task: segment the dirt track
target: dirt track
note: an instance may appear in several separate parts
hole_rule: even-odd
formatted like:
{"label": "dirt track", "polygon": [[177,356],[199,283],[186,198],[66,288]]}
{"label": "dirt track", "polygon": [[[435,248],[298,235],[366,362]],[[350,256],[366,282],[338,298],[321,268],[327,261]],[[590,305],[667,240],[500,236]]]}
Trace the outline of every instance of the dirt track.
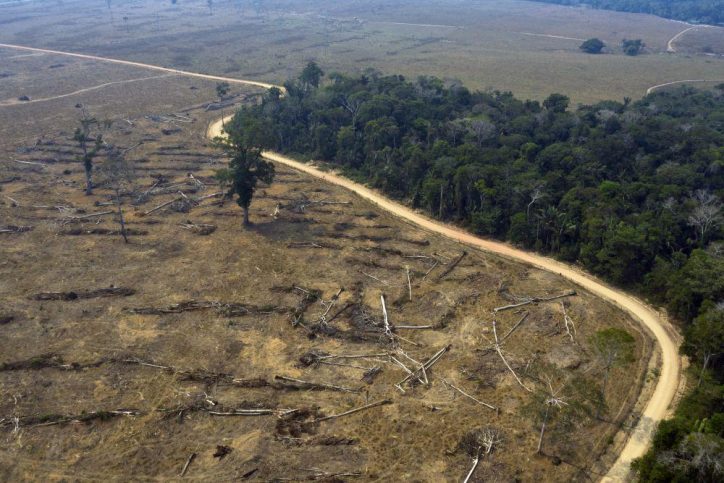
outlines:
{"label": "dirt track", "polygon": [[[376,204],[383,209],[415,225],[465,244],[556,273],[623,309],[649,329],[658,343],[662,356],[660,376],[653,394],[622,452],[602,481],[622,481],[628,473],[630,462],[644,453],[650,443],[656,422],[666,417],[679,385],[681,369],[675,330],[651,307],[629,295],[608,286],[576,268],[548,258],[516,249],[506,244],[482,239],[471,234],[425,217],[404,206],[389,199],[370,189],[331,172],[327,172],[275,153],[267,152],[263,155],[269,159],[343,187]],[[198,78],[267,88],[279,87],[265,83],[183,71],[175,69],[116,59],[0,43],[0,48],[6,48],[68,56],[143,68]],[[207,135],[212,137],[222,134],[223,120],[218,120],[208,129]]]}

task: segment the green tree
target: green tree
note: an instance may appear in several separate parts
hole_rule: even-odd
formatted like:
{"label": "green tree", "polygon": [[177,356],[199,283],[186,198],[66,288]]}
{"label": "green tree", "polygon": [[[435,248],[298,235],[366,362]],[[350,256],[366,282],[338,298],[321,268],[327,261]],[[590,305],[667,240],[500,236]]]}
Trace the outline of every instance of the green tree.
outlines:
{"label": "green tree", "polygon": [[268,142],[268,127],[259,120],[240,111],[225,128],[226,136],[215,138],[216,145],[224,151],[226,155],[230,157],[229,167],[216,172],[217,179],[228,180],[230,186],[227,196],[232,199],[236,195],[236,201],[243,211],[243,226],[249,226],[249,208],[258,183],[261,182],[269,184],[273,181],[275,172],[273,164],[264,160],[261,155],[261,150]]}
{"label": "green tree", "polygon": [[643,50],[645,46],[644,42],[640,39],[630,40],[624,39],[622,42],[622,49],[625,54],[629,56],[636,56],[640,54]]}
{"label": "green tree", "polygon": [[605,43],[597,38],[592,38],[585,41],[580,45],[579,49],[586,53],[593,54],[600,54],[605,47]]}
{"label": "green tree", "polygon": [[566,111],[568,107],[570,100],[567,96],[560,94],[554,93],[544,100],[543,105],[548,111],[555,113],[562,113]]}
{"label": "green tree", "polygon": [[324,74],[323,70],[314,62],[309,62],[302,72],[299,78],[306,90],[308,90],[312,87],[317,88],[319,87],[320,81]]}
{"label": "green tree", "polygon": [[698,382],[698,386],[701,386],[702,380],[707,369],[712,359],[724,352],[724,308],[711,304],[706,310],[694,320],[693,324],[688,329],[686,333],[685,342],[682,348],[686,354],[693,357],[701,364],[701,368]]}

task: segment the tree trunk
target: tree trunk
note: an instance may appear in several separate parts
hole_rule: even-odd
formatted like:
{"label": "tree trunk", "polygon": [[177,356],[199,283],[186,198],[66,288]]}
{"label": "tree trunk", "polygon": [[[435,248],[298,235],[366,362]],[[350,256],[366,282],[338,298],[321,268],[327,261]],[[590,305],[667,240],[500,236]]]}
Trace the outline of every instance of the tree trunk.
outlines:
{"label": "tree trunk", "polygon": [[442,220],[443,208],[444,186],[445,185],[441,184],[440,190],[440,194],[439,213],[438,217],[441,221]]}
{"label": "tree trunk", "polygon": [[92,195],[92,181],[91,172],[90,170],[86,168],[85,170],[86,182],[86,187],[85,194],[88,195]]}
{"label": "tree trunk", "polygon": [[542,445],[544,433],[546,428],[547,421],[549,414],[550,407],[551,406],[547,405],[546,410],[542,424],[537,450],[537,454],[540,454],[542,449]]}
{"label": "tree trunk", "polygon": [[243,225],[244,227],[248,227],[250,225],[249,218],[249,207],[243,207]]}
{"label": "tree trunk", "polygon": [[121,234],[123,238],[125,243],[129,243],[126,230],[125,223],[121,206],[120,194],[118,190],[116,190],[116,201],[117,207]]}
{"label": "tree trunk", "polygon": [[704,362],[701,369],[700,374],[698,381],[697,387],[700,387],[704,374],[706,370],[711,357],[711,354],[706,354],[704,358]]}

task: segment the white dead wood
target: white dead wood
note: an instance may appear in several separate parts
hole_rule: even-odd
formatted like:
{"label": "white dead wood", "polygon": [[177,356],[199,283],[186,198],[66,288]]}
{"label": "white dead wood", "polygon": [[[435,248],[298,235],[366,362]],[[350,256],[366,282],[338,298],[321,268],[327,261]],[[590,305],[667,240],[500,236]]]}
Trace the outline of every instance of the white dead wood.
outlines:
{"label": "white dead wood", "polygon": [[527,318],[529,314],[527,311],[522,317],[502,338],[500,342],[502,344]]}
{"label": "white dead wood", "polygon": [[529,392],[533,391],[522,383],[522,382],[505,358],[502,352],[500,342],[497,335],[496,322],[497,321],[493,320],[492,324],[495,338],[495,343],[493,347],[500,357],[505,365],[513,375],[516,380],[522,388]]}
{"label": "white dead wood", "polygon": [[571,342],[575,342],[576,327],[573,321],[569,316],[566,309],[565,305],[562,301],[561,303],[564,319],[565,327],[567,334],[571,340]]}
{"label": "white dead wood", "polygon": [[70,221],[76,221],[86,219],[103,216],[115,213],[112,211],[105,211],[103,212],[96,213],[86,214],[88,215],[74,216],[69,217],[65,220]]}
{"label": "white dead wood", "polygon": [[449,382],[445,379],[441,379],[444,384],[457,391],[464,396],[483,406],[495,411],[498,412],[499,410],[497,407],[484,402],[467,393],[458,387]]}
{"label": "white dead wood", "polygon": [[428,371],[433,365],[437,363],[442,356],[453,346],[449,345],[446,346],[436,353],[425,362],[420,369],[415,370],[412,375],[407,376],[396,385],[400,386],[409,380],[413,377],[417,377],[417,373],[424,367],[425,371]]}
{"label": "white dead wood", "polygon": [[20,203],[16,200],[6,195],[2,195],[6,198],[11,201],[12,205],[11,206],[15,207],[19,207],[20,205]]}
{"label": "white dead wood", "polygon": [[478,447],[478,449],[471,468],[463,481],[463,483],[468,483],[471,477],[475,471],[478,465],[481,458],[481,453],[482,447]]}
{"label": "white dead wood", "polygon": [[410,325],[395,325],[395,329],[416,330],[424,330],[433,329],[436,327],[433,325],[414,325],[416,326]]}
{"label": "white dead wood", "polygon": [[[408,376],[415,377],[421,384],[425,384],[424,380],[417,376],[403,363],[393,356],[390,356],[390,359],[402,368],[408,375]],[[406,393],[399,383],[394,386],[403,393]]]}
{"label": "white dead wood", "polygon": [[31,165],[40,166],[44,168],[47,166],[45,163],[35,162],[25,161],[14,159],[11,160],[14,161],[14,162],[22,164]]}
{"label": "white dead wood", "polygon": [[360,389],[351,388],[323,383],[311,382],[285,376],[281,376],[277,375],[275,379],[280,381],[289,382],[300,385],[304,387],[313,388],[327,389],[344,392],[356,393],[360,392]]}
{"label": "white dead wood", "polygon": [[519,307],[535,303],[545,302],[554,300],[566,297],[573,296],[577,295],[576,291],[571,290],[563,294],[558,295],[549,297],[532,297],[522,302],[505,306],[494,308],[493,312],[497,313],[498,312],[508,310]]}
{"label": "white dead wood", "polygon": [[431,268],[425,273],[422,280],[424,281],[431,272],[438,266],[440,262],[437,260],[435,260],[435,262]]}
{"label": "white dead wood", "polygon": [[409,301],[412,301],[412,291],[410,275],[410,270],[409,266],[405,266],[407,281],[408,287],[408,291]]}
{"label": "white dead wood", "polygon": [[384,295],[380,295],[383,315],[384,331],[385,336],[389,338],[393,345],[395,343],[395,335],[393,334],[391,326],[389,322],[388,315],[386,307]]}
{"label": "white dead wood", "polygon": [[184,477],[190,465],[196,457],[197,455],[196,453],[192,453],[188,458],[184,466],[180,475],[180,477]]}
{"label": "white dead wood", "polygon": [[336,294],[334,295],[330,301],[326,302],[322,300],[320,302],[326,309],[324,313],[319,317],[318,322],[322,325],[326,326],[328,323],[327,316],[332,307],[335,305],[344,289],[345,288],[340,288]]}
{"label": "white dead wood", "polygon": [[376,277],[365,272],[361,272],[360,270],[360,273],[384,285],[389,286],[389,282],[382,280]]}
{"label": "white dead wood", "polygon": [[147,216],[175,202],[180,201],[184,198],[178,197],[172,200],[161,204],[150,210],[143,213],[143,216]]}
{"label": "white dead wood", "polygon": [[403,350],[398,348],[397,352],[418,367],[422,373],[422,374],[424,381],[422,381],[425,385],[429,384],[427,374],[425,369],[424,364],[421,363],[417,361],[404,352]]}
{"label": "white dead wood", "polygon": [[383,400],[368,404],[339,414],[327,416],[315,420],[319,422],[338,418],[356,413],[365,410],[384,405],[392,404],[392,400],[388,399]]}

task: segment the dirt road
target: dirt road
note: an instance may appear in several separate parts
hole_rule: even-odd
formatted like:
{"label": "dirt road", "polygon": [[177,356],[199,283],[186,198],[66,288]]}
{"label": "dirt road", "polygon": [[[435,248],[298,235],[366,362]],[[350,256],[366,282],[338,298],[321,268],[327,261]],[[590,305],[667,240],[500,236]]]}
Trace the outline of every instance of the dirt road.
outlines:
{"label": "dirt road", "polygon": [[[345,188],[374,203],[383,209],[415,225],[465,244],[515,260],[524,262],[545,270],[556,273],[621,308],[645,326],[654,335],[662,354],[662,362],[660,376],[653,394],[646,406],[641,418],[617,460],[602,481],[609,482],[625,480],[632,460],[642,455],[647,449],[652,437],[656,422],[666,417],[679,385],[681,367],[675,330],[651,307],[639,300],[611,287],[589,275],[573,267],[549,258],[520,250],[503,243],[481,239],[469,233],[428,218],[399,203],[392,201],[375,191],[332,172],[322,170],[273,152],[263,152],[264,157]],[[212,138],[222,134],[222,119],[209,126],[207,136]],[[226,122],[233,116],[228,116]]]}
{"label": "dirt road", "polygon": [[[620,307],[647,328],[653,335],[658,343],[662,359],[659,378],[655,389],[629,439],[615,463],[604,478],[605,482],[624,480],[629,471],[630,462],[644,453],[649,445],[656,423],[668,415],[669,409],[679,386],[681,367],[675,330],[649,306],[623,292],[610,287],[576,268],[546,257],[516,249],[506,244],[482,239],[458,229],[430,219],[364,186],[331,172],[327,172],[276,153],[267,152],[263,155],[269,159],[343,187],[376,204],[381,208],[401,218],[422,228],[471,246],[556,273]],[[264,88],[279,87],[266,83],[202,74],[123,60],[1,43],[0,48],[6,48],[68,56],[143,68],[209,80],[256,86]],[[222,134],[223,119],[209,127],[206,135],[213,137]]]}

